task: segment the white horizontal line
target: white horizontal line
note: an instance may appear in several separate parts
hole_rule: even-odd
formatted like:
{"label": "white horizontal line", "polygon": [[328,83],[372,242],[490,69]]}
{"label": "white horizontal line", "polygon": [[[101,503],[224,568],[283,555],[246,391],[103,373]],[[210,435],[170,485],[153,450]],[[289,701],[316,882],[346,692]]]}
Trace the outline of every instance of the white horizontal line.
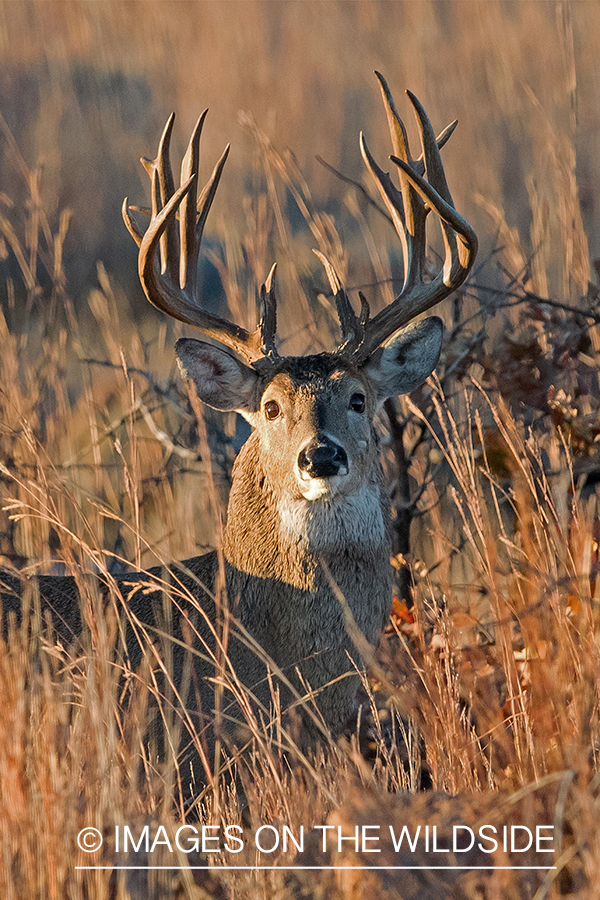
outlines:
{"label": "white horizontal line", "polygon": [[139,870],[143,871],[154,870],[197,870],[218,872],[222,870],[279,870],[283,871],[298,870],[322,870],[326,871],[333,870],[379,870],[383,871],[402,870],[444,870],[448,871],[459,870],[542,870],[546,871],[556,869],[556,866],[276,866],[246,866],[242,865],[236,866],[218,866],[76,866],[75,870]]}

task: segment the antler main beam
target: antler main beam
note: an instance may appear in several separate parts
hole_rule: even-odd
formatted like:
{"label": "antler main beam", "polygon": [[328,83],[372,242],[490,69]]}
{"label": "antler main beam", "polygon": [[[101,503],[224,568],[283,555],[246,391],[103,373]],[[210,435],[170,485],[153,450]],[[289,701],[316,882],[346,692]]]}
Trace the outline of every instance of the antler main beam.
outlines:
{"label": "antler main beam", "polygon": [[[337,352],[358,365],[399,329],[455,291],[465,280],[474,262],[477,251],[477,239],[472,227],[456,212],[447,183],[439,151],[450,137],[457,123],[453,122],[436,138],[428,117],[418,99],[408,90],[407,93],[415,111],[421,140],[422,154],[417,160],[411,156],[405,127],[396,109],[390,90],[383,76],[376,72],[380,83],[393,147],[391,159],[398,168],[400,189],[396,187],[389,175],[380,168],[372,157],[362,132],[360,138],[361,152],[365,163],[376,183],[400,239],[404,263],[404,283],[401,291],[394,301],[370,320],[366,303],[361,295],[361,312],[359,316],[354,313],[331,265],[322,257],[338,309],[343,338]],[[440,219],[445,249],[445,258],[441,270],[431,282],[424,282],[426,243],[426,217],[432,209]]]}
{"label": "antler main beam", "polygon": [[148,300],[162,311],[185,323],[200,329],[205,335],[228,347],[250,363],[276,356],[274,341],[276,324],[276,303],[274,289],[274,266],[261,292],[263,315],[259,328],[251,332],[202,308],[196,300],[198,259],[204,226],[214,198],[229,151],[228,144],[203,189],[198,192],[199,148],[201,133],[208,110],[204,110],[196,124],[182,163],[180,187],[175,191],[169,153],[174,114],[169,119],[162,134],[156,160],[141,159],[152,183],[151,223],[143,236],[130,214],[128,199],[124,200],[122,213],[126,226],[139,247],[138,268],[140,280]]}
{"label": "antler main beam", "polygon": [[[455,121],[436,138],[427,114],[414,94],[407,92],[416,114],[423,154],[416,160],[411,155],[406,132],[385,79],[378,72],[393,148],[391,159],[398,169],[399,189],[374,160],[361,133],[361,153],[388,210],[401,243],[404,263],[404,285],[395,300],[371,319],[368,301],[360,294],[361,310],[357,316],[331,263],[319,252],[335,299],[343,337],[336,354],[358,366],[399,329],[455,291],[465,280],[475,260],[478,242],[472,228],[455,210],[439,152],[454,131]],[[123,220],[139,247],[138,272],[148,300],[162,311],[202,331],[255,366],[276,362],[276,300],[274,288],[274,266],[261,290],[262,319],[253,333],[202,308],[196,300],[198,259],[203,231],[229,151],[227,146],[202,191],[198,191],[199,143],[207,111],[197,121],[182,163],[179,189],[175,189],[169,154],[174,115],[169,118],[161,138],[156,160],[141,159],[152,183],[151,222],[144,235],[131,217],[127,199],[123,203]],[[432,282],[424,281],[426,249],[426,217],[433,209],[440,221],[445,249],[444,264]]]}

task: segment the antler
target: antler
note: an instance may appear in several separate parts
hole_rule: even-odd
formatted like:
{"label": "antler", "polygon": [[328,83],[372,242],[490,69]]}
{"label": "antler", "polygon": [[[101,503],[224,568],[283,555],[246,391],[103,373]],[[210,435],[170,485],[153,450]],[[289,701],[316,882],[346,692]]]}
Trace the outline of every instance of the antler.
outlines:
{"label": "antler", "polygon": [[[343,339],[336,353],[356,364],[360,364],[394,333],[457,289],[465,280],[474,262],[477,251],[477,238],[472,228],[456,211],[447,184],[439,151],[453,133],[457,123],[453,122],[436,138],[428,117],[418,99],[408,90],[407,93],[415,111],[421,139],[422,155],[417,161],[411,156],[405,127],[397,112],[390,90],[383,76],[376,72],[381,88],[393,146],[392,160],[399,169],[400,191],[396,188],[388,173],[382,171],[371,155],[361,132],[360,143],[363,158],[376,183],[388,210],[401,242],[404,264],[404,283],[399,296],[371,320],[367,300],[360,294],[361,314],[356,315],[332,265],[322,254],[317,253],[323,264],[336,301]],[[431,282],[423,282],[426,245],[425,222],[432,208],[440,219],[445,249],[445,257],[442,269]]]}
{"label": "antler", "polygon": [[275,358],[276,304],[274,289],[275,265],[271,270],[261,292],[263,311],[261,322],[255,331],[251,332],[201,308],[196,301],[196,291],[198,258],[204,226],[230,149],[227,145],[202,191],[198,193],[199,142],[207,111],[205,109],[196,124],[182,163],[180,186],[176,191],[169,156],[170,142],[175,115],[171,115],[163,131],[156,160],[141,160],[152,181],[152,201],[150,225],[143,236],[131,217],[127,197],[124,201],[122,213],[127,228],[139,247],[138,267],[139,277],[148,300],[162,311],[187,324],[197,327],[206,335],[227,346],[250,363]]}
{"label": "antler", "polygon": [[[361,133],[360,144],[363,158],[377,185],[400,239],[404,262],[404,285],[396,299],[372,319],[367,301],[360,293],[361,313],[356,315],[331,263],[319,252],[336,302],[343,338],[336,353],[358,365],[400,328],[456,290],[467,277],[477,254],[477,237],[468,223],[457,213],[448,188],[439,151],[451,135],[457,123],[450,124],[437,139],[423,107],[411,92],[407,92],[416,113],[423,153],[419,159],[412,159],[405,129],[385,80],[378,72],[394,151],[391,158],[399,170],[400,190],[374,160]],[[262,319],[253,333],[201,308],[196,301],[198,256],[204,227],[230,149],[227,145],[204,188],[198,193],[199,142],[207,110],[198,119],[182,163],[180,186],[176,191],[168,152],[175,115],[166,124],[155,160],[141,159],[152,181],[151,223],[143,236],[131,217],[126,197],[123,206],[123,220],[139,247],[138,272],[148,301],[164,312],[199,329],[256,366],[276,361],[276,303],[273,266],[261,290]],[[441,221],[445,250],[444,264],[432,282],[423,282],[426,244],[426,216],[433,209]]]}

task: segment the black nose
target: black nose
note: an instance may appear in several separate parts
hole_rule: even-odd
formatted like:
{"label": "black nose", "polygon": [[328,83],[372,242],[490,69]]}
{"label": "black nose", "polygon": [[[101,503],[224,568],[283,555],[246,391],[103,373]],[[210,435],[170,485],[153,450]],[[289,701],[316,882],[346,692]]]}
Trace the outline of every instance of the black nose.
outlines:
{"label": "black nose", "polygon": [[323,441],[316,443],[310,444],[299,453],[298,464],[300,471],[313,478],[325,478],[348,473],[348,458],[344,449],[332,441]]}

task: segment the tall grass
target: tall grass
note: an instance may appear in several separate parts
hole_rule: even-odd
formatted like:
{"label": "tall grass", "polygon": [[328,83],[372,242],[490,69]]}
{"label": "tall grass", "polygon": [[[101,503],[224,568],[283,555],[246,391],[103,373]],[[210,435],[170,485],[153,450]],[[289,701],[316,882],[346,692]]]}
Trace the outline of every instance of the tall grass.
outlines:
{"label": "tall grass", "polygon": [[[594,897],[598,868],[598,690],[599,682],[597,445],[599,356],[597,292],[588,286],[589,256],[599,245],[591,223],[599,172],[584,135],[597,116],[589,92],[596,59],[582,38],[594,14],[589,5],[426,3],[410,4],[251,4],[252,26],[238,56],[237,4],[151,4],[94,4],[1,4],[1,32],[7,63],[47,68],[54,87],[13,139],[9,108],[3,128],[6,181],[0,222],[6,258],[5,315],[0,322],[1,545],[3,567],[20,576],[71,573],[77,578],[84,629],[81,644],[58,644],[40,610],[34,580],[24,589],[25,614],[0,645],[3,714],[0,720],[0,885],[6,898],[291,897],[415,896]],[[64,210],[66,188],[57,174],[70,158],[48,136],[59,113],[76,122],[90,89],[101,110],[89,116],[98,137],[129,120],[132,85],[152,84],[153,100],[138,108],[139,133],[121,136],[116,165],[153,146],[164,105],[182,109],[183,133],[199,101],[220,109],[207,143],[225,143],[223,119],[240,106],[254,109],[242,121],[251,169],[233,159],[232,191],[246,221],[229,217],[230,196],[209,253],[236,319],[255,316],[256,286],[277,257],[284,318],[280,330],[288,353],[332,345],[331,305],[311,245],[333,257],[349,283],[386,302],[398,275],[387,222],[355,190],[304,164],[316,141],[311,109],[320,111],[318,152],[356,179],[349,139],[362,126],[377,132],[362,84],[362,62],[414,87],[441,126],[448,114],[461,116],[460,150],[447,149],[449,177],[458,208],[470,214],[477,191],[494,232],[483,239],[494,252],[454,304],[443,309],[448,336],[438,378],[381,416],[382,451],[397,514],[411,508],[411,549],[394,559],[399,571],[410,572],[412,608],[400,587],[389,627],[363,684],[361,722],[340,741],[305,759],[283,732],[275,695],[272,720],[247,719],[257,748],[249,759],[235,761],[246,808],[225,773],[227,754],[206,762],[212,774],[194,815],[207,824],[240,824],[248,835],[260,825],[370,824],[498,820],[556,824],[558,869],[546,877],[514,873],[462,874],[455,885],[438,872],[426,882],[396,874],[228,872],[215,855],[211,872],[80,871],[91,858],[76,847],[79,830],[93,824],[106,838],[95,865],[115,863],[114,825],[176,829],[185,815],[175,749],[186,719],[169,684],[168,640],[162,642],[168,689],[158,689],[150,634],[140,670],[124,673],[115,638],[123,603],[115,589],[101,602],[93,572],[110,586],[113,575],[195,555],[217,544],[233,458],[243,436],[233,416],[202,412],[173,372],[171,348],[180,326],[140,316],[123,291],[112,254],[89,275],[70,276],[70,257],[104,248],[103,188],[93,178],[75,190],[73,221]],[[357,72],[354,54],[324,52],[358,30],[365,42]],[[46,150],[46,169],[29,168],[20,151],[38,142]],[[534,62],[544,41],[558,59],[552,78]],[[328,862],[365,865],[372,858],[348,849]],[[125,75],[98,99],[99,72]],[[312,844],[297,861],[317,865],[325,859]],[[265,862],[249,847],[230,864]],[[281,133],[299,152],[299,162],[278,148]],[[291,851],[269,856],[270,865],[293,862]],[[202,856],[178,854],[178,862],[202,865]],[[144,866],[150,858],[141,849],[127,863]],[[327,204],[314,200],[327,178]],[[115,90],[125,107],[107,110]],[[298,29],[316,42],[298,45]],[[284,59],[292,77],[280,78]]]}

